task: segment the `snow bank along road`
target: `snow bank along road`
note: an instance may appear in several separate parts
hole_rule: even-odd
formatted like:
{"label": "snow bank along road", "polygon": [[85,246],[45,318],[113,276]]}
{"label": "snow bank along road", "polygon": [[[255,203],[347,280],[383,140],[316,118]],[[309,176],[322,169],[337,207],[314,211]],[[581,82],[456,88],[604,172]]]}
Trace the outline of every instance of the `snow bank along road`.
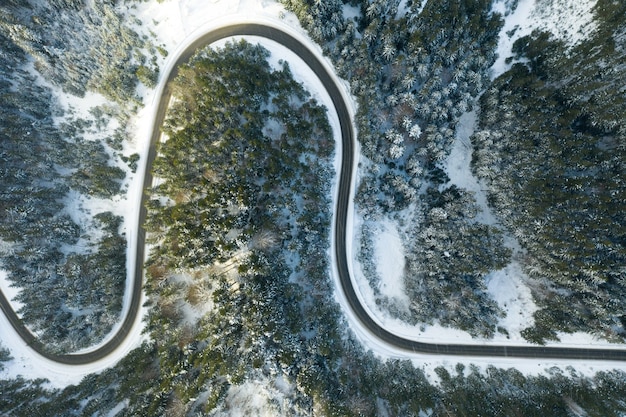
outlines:
{"label": "snow bank along road", "polygon": [[[198,48],[230,36],[259,36],[278,42],[300,56],[310,67],[325,87],[336,109],[340,123],[342,142],[342,152],[334,233],[337,268],[342,289],[350,307],[362,326],[383,341],[406,352],[477,357],[516,357],[554,359],[577,359],[626,361],[626,350],[594,348],[476,345],[424,343],[404,338],[387,331],[371,318],[359,301],[351,280],[346,252],[346,227],[352,192],[352,175],[354,164],[355,135],[348,107],[333,77],[313,52],[297,39],[277,28],[262,24],[247,23],[228,25],[206,33],[191,44],[180,54],[165,82],[165,88],[160,100],[153,127],[143,186],[144,192],[152,182],[151,167],[156,155],[156,145],[160,137],[160,129],[171,95],[168,84],[176,76],[179,65],[187,61]],[[51,354],[22,323],[5,296],[0,291],[0,306],[12,325],[25,342],[41,355],[53,361],[70,365],[83,365],[102,359],[113,352],[128,335],[137,317],[141,300],[145,238],[145,231],[139,226],[136,250],[136,261],[130,306],[119,330],[107,343],[92,351],[78,354]],[[145,191],[142,195],[138,225],[143,225],[146,216]]]}

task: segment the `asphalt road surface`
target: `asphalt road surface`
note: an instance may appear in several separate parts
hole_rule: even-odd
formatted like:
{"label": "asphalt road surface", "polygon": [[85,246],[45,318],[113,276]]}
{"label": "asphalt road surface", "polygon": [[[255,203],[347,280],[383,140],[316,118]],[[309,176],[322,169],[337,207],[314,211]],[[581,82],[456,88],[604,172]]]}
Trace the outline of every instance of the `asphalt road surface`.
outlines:
{"label": "asphalt road surface", "polygon": [[[355,136],[347,106],[332,76],[314,54],[298,40],[278,29],[260,24],[237,24],[219,28],[204,35],[193,43],[180,55],[167,79],[167,84],[160,101],[153,128],[145,178],[143,184],[144,191],[152,184],[151,166],[156,155],[156,144],[160,137],[160,130],[171,95],[168,84],[176,76],[179,65],[188,61],[197,49],[224,38],[234,36],[260,36],[277,42],[290,49],[304,60],[321,80],[333,102],[339,118],[342,140],[342,156],[337,205],[335,211],[336,219],[334,232],[337,267],[343,291],[354,314],[364,327],[383,341],[397,348],[411,352],[441,355],[454,355],[470,357],[511,357],[549,359],[576,359],[618,361],[626,361],[626,350],[591,348],[550,347],[538,346],[502,346],[492,345],[424,343],[403,338],[388,331],[374,321],[360,303],[353,287],[349,271],[345,244],[347,236],[346,226],[351,190],[351,180],[354,161]],[[142,227],[146,216],[146,196],[145,191],[142,195],[137,246],[137,252],[130,307],[118,332],[105,344],[90,352],[78,354],[60,354],[50,353],[21,322],[6,297],[0,291],[0,307],[19,335],[37,352],[50,360],[69,365],[87,364],[103,358],[113,352],[128,335],[137,318],[141,300],[145,238],[145,232]]]}

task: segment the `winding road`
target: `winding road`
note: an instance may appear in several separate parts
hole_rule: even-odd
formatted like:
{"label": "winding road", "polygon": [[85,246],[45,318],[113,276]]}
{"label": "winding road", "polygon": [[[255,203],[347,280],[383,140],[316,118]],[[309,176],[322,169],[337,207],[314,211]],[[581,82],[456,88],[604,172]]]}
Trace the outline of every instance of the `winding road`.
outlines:
{"label": "winding road", "polygon": [[[160,137],[160,129],[171,95],[168,85],[176,76],[179,65],[187,61],[198,48],[231,36],[260,36],[277,42],[290,49],[306,62],[324,85],[335,107],[340,123],[342,142],[342,156],[338,190],[334,236],[338,272],[342,289],[351,308],[363,327],[383,341],[399,349],[409,352],[442,355],[455,355],[473,357],[510,357],[552,359],[573,359],[615,361],[626,361],[626,350],[609,349],[531,346],[500,346],[488,344],[443,344],[418,342],[395,335],[376,323],[361,304],[353,286],[346,253],[347,232],[346,227],[352,192],[352,176],[354,165],[355,134],[347,105],[333,76],[310,49],[294,37],[275,27],[262,24],[245,23],[229,25],[206,33],[191,44],[180,54],[166,80],[166,86],[159,103],[153,127],[144,180],[138,225],[143,225],[146,215],[146,191],[152,184],[151,166],[156,155],[156,145]],[[75,354],[57,354],[49,352],[22,323],[4,294],[0,293],[0,307],[14,328],[24,341],[43,357],[56,362],[69,365],[83,365],[102,359],[113,352],[129,334],[137,319],[141,301],[143,277],[143,262],[145,258],[145,231],[139,226],[136,245],[136,262],[133,273],[132,293],[128,311],[118,332],[105,344],[90,352]]]}

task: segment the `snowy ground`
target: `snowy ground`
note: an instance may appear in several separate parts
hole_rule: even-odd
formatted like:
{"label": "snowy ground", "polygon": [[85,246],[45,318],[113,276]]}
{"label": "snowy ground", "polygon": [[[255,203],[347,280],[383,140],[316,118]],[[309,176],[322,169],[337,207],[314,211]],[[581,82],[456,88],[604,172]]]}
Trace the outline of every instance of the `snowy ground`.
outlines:
{"label": "snowy ground", "polygon": [[511,67],[512,63],[506,64],[505,60],[512,55],[511,48],[516,40],[531,33],[536,29],[551,32],[555,38],[564,41],[567,45],[572,46],[584,39],[595,30],[592,11],[597,1],[593,0],[519,0],[517,8],[511,13],[509,4],[512,0],[495,0],[492,11],[500,13],[505,17],[505,23],[500,32],[497,50],[498,57],[492,68],[492,80],[505,72]]}
{"label": "snowy ground", "polygon": [[381,282],[379,289],[382,295],[395,299],[402,303],[408,303],[408,297],[406,296],[403,278],[405,265],[404,250],[402,241],[397,227],[395,223],[388,219],[379,223],[380,227],[378,233],[378,237],[374,243],[375,262],[377,267],[377,272],[379,276],[384,276],[385,280]]}
{"label": "snowy ground", "polygon": [[[137,152],[141,157],[136,173],[132,173],[127,165],[115,157],[110,158],[112,162],[117,162],[117,166],[126,172],[126,177],[122,185],[122,193],[110,200],[92,197],[71,191],[66,198],[64,211],[78,224],[89,228],[95,214],[109,211],[124,218],[120,233],[125,233],[127,237],[127,266],[128,276],[134,276],[139,211],[145,166],[140,162],[145,160],[148,148],[146,143],[136,136],[125,142],[122,153],[127,156]],[[141,335],[142,322],[146,310],[141,308],[130,335],[113,355],[91,365],[71,366],[61,365],[43,358],[33,351],[20,339],[4,316],[0,313],[0,344],[11,351],[13,360],[4,364],[5,368],[0,374],[0,378],[9,378],[20,375],[26,378],[48,378],[51,386],[60,387],[78,383],[85,375],[111,367],[146,338]],[[66,94],[59,88],[49,83],[31,68],[31,72],[37,77],[37,83],[44,84],[51,88],[60,108],[64,110],[66,116],[54,118],[57,124],[72,118],[91,120],[90,109],[108,103],[104,97],[95,93],[88,93],[82,98]],[[83,136],[85,140],[102,141],[119,126],[119,122],[112,118],[103,129],[89,128]],[[80,239],[75,245],[64,245],[60,251],[81,253],[99,239],[99,231],[93,228],[88,231],[89,237]],[[0,288],[10,301],[19,293],[19,289],[11,287],[4,271],[0,271]],[[116,334],[122,323],[121,319],[106,337],[97,344],[76,353],[92,351],[105,344]],[[122,318],[126,315],[129,307],[132,281],[127,279],[125,291],[123,297]],[[136,123],[144,123],[146,108],[136,116]],[[13,301],[15,311],[20,307],[18,302]]]}
{"label": "snowy ground", "polygon": [[215,417],[242,416],[271,417],[279,415],[286,415],[288,410],[293,409],[293,401],[294,387],[289,384],[281,375],[274,377],[265,377],[260,380],[248,381],[240,385],[230,388],[226,396],[223,408],[215,413]]}
{"label": "snowy ground", "polygon": [[[155,1],[133,5],[132,14],[136,16],[158,36],[158,44],[164,44],[170,53],[161,70],[161,77],[170,71],[177,55],[196,38],[210,30],[225,24],[240,22],[261,22],[277,26],[307,43],[318,56],[322,57],[321,49],[307,38],[293,14],[284,12],[283,7],[269,0],[212,1],[196,0],[169,1],[159,3]],[[15,359],[7,364],[0,378],[14,377],[20,375],[29,378],[49,378],[52,386],[59,387],[77,383],[85,375],[102,370],[113,365],[142,340],[140,319],[135,324],[134,332],[120,349],[102,361],[80,367],[60,365],[44,360],[29,349],[15,334],[4,316],[0,315],[0,330],[3,345],[9,348]],[[432,369],[437,366],[460,362],[509,367],[516,367],[525,372],[538,373],[555,364],[563,366],[575,364],[578,370],[591,372],[625,366],[620,363],[578,363],[571,361],[543,361],[500,358],[467,358],[432,356],[403,352],[387,345],[361,328],[357,319],[353,316],[341,291],[337,289],[335,296],[342,306],[350,326],[360,340],[381,357],[411,357],[417,366],[425,366],[435,378]],[[381,324],[398,334],[428,342],[452,341],[461,343],[470,342],[469,336],[463,332],[430,326],[422,332],[389,318],[373,308],[373,299],[357,263],[353,262],[351,266],[355,286],[360,293],[362,301]],[[402,269],[402,247],[398,243],[398,230],[391,220],[381,224],[376,254],[380,261],[378,271],[384,277],[381,292],[402,298],[400,274]],[[517,268],[513,264],[501,271],[493,273],[489,280],[489,287],[498,301],[509,306],[512,313],[527,314],[532,307],[518,281]],[[156,106],[163,88],[162,82],[157,89],[144,91],[145,106],[133,121],[136,133],[134,145],[145,161]],[[141,186],[145,167],[142,163],[128,186],[127,201],[118,203],[126,206],[119,209],[127,214],[125,226],[129,237],[129,265],[135,264],[134,253]],[[287,59],[296,78],[302,81],[314,97],[331,109],[332,105],[324,90],[308,68],[284,49],[264,40],[263,45],[272,51],[272,60]],[[520,0],[519,15],[511,14],[506,25],[523,24],[524,11],[533,0]],[[355,107],[348,93],[349,89],[345,82],[336,80],[343,88],[343,93],[354,115]],[[347,228],[356,231],[359,220],[351,208]],[[581,336],[566,341],[568,345],[584,345],[592,341]],[[331,110],[328,117],[335,132],[339,132],[336,114]],[[234,391],[228,393],[230,399],[241,398],[242,392]],[[347,252],[354,258],[353,242],[347,242]],[[335,168],[339,168],[341,154],[339,148],[335,160]],[[502,38],[501,47],[506,51],[508,38]],[[0,274],[0,285],[11,294]],[[74,107],[81,108],[91,104],[75,102]],[[336,271],[333,267],[336,288],[340,288]],[[503,69],[498,63],[494,67],[494,74]],[[337,193],[336,182],[332,189],[333,201]],[[467,153],[459,152],[458,157],[467,157]],[[335,254],[333,241],[330,253]],[[327,59],[322,58],[330,69]],[[354,180],[357,175],[355,163]],[[515,293],[509,292],[512,288],[516,289]]]}
{"label": "snowy ground", "polygon": [[[529,290],[524,284],[526,276],[514,255],[511,263],[501,270],[494,271],[486,277],[487,290],[491,296],[506,313],[506,317],[500,320],[499,326],[507,329],[509,335],[497,334],[493,340],[499,343],[506,343],[511,341],[525,343],[519,332],[533,323],[532,313],[537,310]],[[455,140],[445,166],[445,171],[450,179],[450,183],[473,193],[480,210],[476,217],[476,221],[490,225],[497,225],[497,221],[488,204],[485,191],[486,187],[471,172],[470,165],[473,149],[470,138],[475,129],[476,117],[475,110],[461,116],[457,128]],[[513,237],[508,237],[506,243],[516,254],[520,250],[520,246]]]}

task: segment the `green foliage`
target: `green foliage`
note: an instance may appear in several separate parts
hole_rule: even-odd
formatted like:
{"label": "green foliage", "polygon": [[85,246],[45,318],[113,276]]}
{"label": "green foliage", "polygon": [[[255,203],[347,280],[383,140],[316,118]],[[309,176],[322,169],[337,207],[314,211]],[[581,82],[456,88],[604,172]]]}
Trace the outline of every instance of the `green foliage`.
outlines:
{"label": "green foliage", "polygon": [[[258,369],[279,369],[292,380],[302,371],[302,351],[313,350],[312,343],[328,355],[332,354],[335,340],[336,307],[325,306],[328,296],[327,259],[321,255],[328,248],[330,157],[333,151],[330,128],[324,112],[292,78],[288,66],[273,71],[267,63],[268,51],[241,41],[218,50],[206,49],[198,53],[187,66],[182,67],[172,86],[174,97],[163,128],[167,141],[160,144],[153,171],[163,181],[151,191],[148,221],[149,238],[159,245],[149,261],[147,290],[156,302],[150,313],[149,328],[153,335],[168,341],[158,351],[159,365],[163,372],[159,387],[167,407],[184,404],[204,393],[205,403],[188,404],[188,410],[207,412],[221,406],[229,387],[243,383]],[[202,303],[211,303],[213,307],[198,317],[194,325],[186,324],[180,309],[187,302],[202,309]],[[174,270],[192,276],[181,282]],[[308,341],[310,332],[327,336]],[[290,251],[298,254],[294,261],[285,257]],[[301,302],[312,310],[305,315]],[[302,288],[317,288],[305,294]]]}
{"label": "green foliage", "polygon": [[0,345],[0,370],[1,372],[4,368],[4,364],[1,362],[5,362],[13,358],[11,356],[9,350]]}
{"label": "green foliage", "polygon": [[123,16],[112,2],[97,2],[87,8],[81,1],[70,4],[66,2],[48,2],[35,5],[25,1],[18,4],[4,3],[0,8],[0,26],[20,48],[34,58],[36,69],[47,79],[60,86],[69,93],[81,96],[88,90],[99,92],[109,99],[130,110],[139,104],[134,94],[137,81],[152,82],[157,71],[153,68],[146,71],[137,66],[137,62],[142,62],[146,59],[140,49],[150,47],[137,33],[124,23]]}
{"label": "green foliage", "polygon": [[624,179],[626,100],[618,88],[624,76],[623,65],[625,50],[623,22],[614,20],[612,16],[622,16],[626,10],[599,4],[597,10],[607,24],[599,24],[599,33],[570,50],[544,33],[535,33],[516,42],[515,50],[528,61],[517,65],[500,77],[481,99],[480,130],[472,138],[476,148],[473,163],[475,172],[490,185],[489,197],[501,220],[516,236],[528,252],[525,262],[526,270],[537,283],[533,285],[535,298],[542,309],[535,313],[536,327],[527,329],[523,334],[531,340],[539,342],[556,337],[555,331],[587,331],[612,340],[624,340],[626,319],[626,285],[623,266],[626,259],[626,225],[621,221],[626,200],[626,188]]}
{"label": "green foliage", "polygon": [[[44,416],[46,415],[42,408],[47,408],[45,404],[50,404],[54,399],[54,392],[49,391],[44,388],[46,381],[41,379],[35,380],[27,380],[21,377],[14,379],[0,380],[0,410],[3,415],[12,416]],[[66,415],[71,412],[71,408],[62,411]]]}
{"label": "green foliage", "polygon": [[[54,281],[40,281],[38,291],[22,291],[17,298],[27,306],[20,311],[23,319],[39,332],[39,337],[42,342],[50,344],[58,351],[72,351],[92,344],[106,335],[118,320],[122,305],[122,297],[126,275],[126,239],[118,234],[121,218],[108,213],[102,213],[95,216],[97,227],[101,229],[102,236],[89,253],[83,254],[71,253],[64,257],[58,256],[56,268],[52,270]],[[25,265],[18,269],[14,268],[12,273],[16,276],[27,273],[30,267],[44,267],[45,263],[33,259],[33,265]]]}
{"label": "green foliage", "polygon": [[[536,377],[488,366],[485,371],[457,365],[455,374],[441,367],[435,370],[441,382],[435,387],[410,362],[377,359],[344,331],[328,275],[329,159],[333,148],[323,110],[312,102],[288,76],[288,70],[271,71],[265,62],[266,51],[239,43],[217,53],[205,51],[185,70],[175,89],[180,100],[171,110],[165,131],[169,136],[155,169],[165,182],[151,192],[149,229],[156,248],[147,268],[150,311],[148,326],[152,342],[133,351],[117,365],[60,392],[43,389],[43,381],[0,380],[0,413],[18,416],[73,416],[116,415],[206,415],[222,407],[230,388],[258,377],[292,384],[293,390],[277,408],[280,415],[416,415],[555,416],[582,415],[623,416],[626,381],[623,371],[601,372],[591,378],[555,370]],[[499,19],[488,15],[490,2],[467,0],[429,0],[423,14],[396,20],[397,1],[361,2],[362,17],[356,22],[368,45],[361,44],[354,25],[343,21],[340,2],[288,2],[317,39],[331,40],[323,47],[337,60],[361,100],[358,122],[367,154],[384,168],[364,192],[379,187],[394,203],[379,208],[390,211],[407,206],[406,184],[419,188],[422,179],[431,183],[418,214],[424,217],[424,229],[416,228],[413,236],[425,250],[411,255],[414,266],[423,256],[434,259],[421,274],[436,272],[453,281],[461,277],[473,291],[470,305],[483,305],[480,276],[506,259],[497,230],[473,223],[473,205],[467,193],[446,185],[447,180],[430,164],[445,155],[457,115],[467,104],[467,97],[449,91],[435,100],[427,98],[456,81],[462,94],[479,92],[491,57],[483,51],[490,51]],[[44,91],[37,90],[25,79],[6,77],[23,57],[22,51],[0,34],[5,60],[0,60],[2,102],[0,208],[19,230],[2,223],[2,239],[15,242],[27,231],[24,252],[2,261],[29,276],[45,261],[63,262],[59,252],[38,250],[42,235],[54,229],[52,244],[75,242],[81,232],[59,213],[67,187],[53,180],[54,164],[35,158],[42,153],[64,168],[74,155],[45,120],[50,113]],[[570,87],[561,85],[566,95],[553,92],[545,80],[521,72],[521,84],[508,99],[505,87],[485,93],[485,100],[523,103],[530,110],[553,106],[549,112],[561,130],[593,137],[596,128],[603,132],[596,142],[599,149],[621,152],[621,137],[612,130],[623,117],[620,111],[603,115],[613,103],[593,88],[582,119],[563,111],[563,102],[578,106]],[[79,265],[121,268],[124,241],[118,235],[119,219],[107,213],[100,215],[102,256],[114,259],[112,263],[88,255],[71,258]],[[559,47],[538,43],[519,49],[530,57],[533,74],[550,77],[544,66],[559,62]],[[428,125],[417,138],[397,123],[412,112],[409,101],[394,101],[403,91],[422,92],[416,118]],[[562,143],[537,135],[532,147],[524,139],[528,131],[513,130],[529,148],[548,150],[560,161]],[[407,155],[391,159],[386,128],[401,132]],[[618,2],[599,0],[597,12],[606,22],[616,21]],[[579,93],[599,77],[612,77],[598,68],[579,81]],[[81,1],[51,0],[51,7],[82,11]],[[552,325],[523,332],[539,341],[553,334]],[[31,119],[44,120],[31,139],[28,134]],[[414,57],[416,81],[403,80]],[[508,150],[527,159],[531,157],[507,142]],[[14,82],[33,100],[25,100],[12,88]],[[540,57],[545,45],[558,57]],[[480,321],[474,328],[484,333],[490,322]],[[479,143],[481,151],[492,145],[493,137]],[[126,78],[108,80],[126,89]],[[508,166],[502,165],[498,174],[508,179]],[[616,38],[607,35],[606,54]],[[477,312],[458,312],[468,321]],[[452,293],[460,284],[456,281],[445,288]],[[412,12],[423,2],[408,1]],[[568,78],[554,75],[552,85]],[[524,95],[529,93],[542,98],[535,102]],[[218,269],[232,260],[234,269]],[[479,313],[493,319],[496,310]],[[619,91],[609,98],[619,104]],[[502,124],[514,119],[505,113]],[[517,191],[518,181],[507,185]],[[109,85],[111,96],[120,93]],[[512,163],[512,172],[523,166]],[[532,185],[542,191],[540,180]]]}
{"label": "green foliage", "polygon": [[414,229],[412,244],[421,249],[412,251],[407,257],[406,276],[406,287],[407,293],[412,301],[410,321],[414,323],[430,322],[434,319],[440,323],[465,330],[474,336],[493,337],[499,317],[504,314],[486,292],[485,277],[489,272],[503,267],[509,262],[510,250],[504,248],[501,232],[494,227],[481,224],[473,221],[477,209],[467,192],[452,186],[442,191],[429,187],[426,195],[422,196],[422,203],[425,211],[421,222]]}
{"label": "green foliage", "polygon": [[[22,69],[26,63],[26,54],[12,41],[0,33],[0,48],[4,57],[0,62],[0,159],[0,240],[7,243],[0,253],[2,269],[8,271],[8,279],[20,289],[19,299],[24,305],[20,313],[26,324],[42,332],[42,341],[53,346],[55,350],[72,350],[93,344],[111,328],[119,313],[123,291],[118,284],[125,278],[125,239],[119,236],[117,228],[113,231],[107,230],[100,241],[87,235],[90,224],[76,224],[64,208],[69,194],[71,188],[96,197],[109,197],[119,193],[124,171],[109,165],[110,156],[102,143],[81,139],[93,126],[91,121],[75,119],[70,115],[57,127],[52,116],[60,116],[50,89],[41,85],[34,76]],[[100,119],[95,109],[96,124],[104,123],[104,110],[100,109]],[[94,233],[100,229],[100,221],[94,220]],[[100,256],[96,253],[100,248],[104,252]]]}
{"label": "green foliage", "polygon": [[80,159],[74,162],[78,165],[83,165],[75,171],[70,176],[68,180],[68,185],[81,193],[102,198],[109,198],[119,193],[122,181],[125,177],[125,172],[118,167],[109,165],[109,156],[100,142],[78,141],[75,145],[76,147],[75,152]]}
{"label": "green foliage", "polygon": [[[455,128],[460,116],[471,109],[475,98],[489,82],[488,71],[495,57],[494,51],[501,22],[500,15],[491,13],[491,2],[479,0],[451,0],[427,1],[422,11],[422,2],[406,2],[407,15],[398,14],[399,1],[350,2],[360,7],[361,14],[354,21],[344,20],[340,2],[316,3],[286,0],[284,4],[296,13],[303,25],[334,61],[339,74],[348,80],[358,103],[356,123],[362,153],[367,158],[361,169],[356,199],[358,209],[366,221],[376,221],[383,216],[391,217],[404,210],[403,217],[414,225],[410,238],[402,242],[408,258],[405,282],[412,304],[410,312],[379,295],[378,303],[392,314],[414,323],[439,321],[443,324],[467,329],[471,334],[487,336],[493,334],[500,312],[485,290],[484,278],[490,269],[503,266],[510,254],[504,247],[500,229],[475,224],[475,201],[471,194],[453,190],[445,193],[455,207],[446,221],[434,221],[434,214],[444,205],[435,198],[422,198],[425,190],[445,186],[448,180],[438,165],[448,154],[455,137]],[[368,235],[364,237],[360,258],[371,278],[375,275]]]}
{"label": "green foliage", "polygon": [[121,160],[126,163],[127,163],[132,172],[135,173],[137,169],[138,165],[138,162],[140,158],[139,154],[135,153],[128,157],[124,156],[121,156]]}
{"label": "green foliage", "polygon": [[153,88],[156,86],[158,78],[159,71],[157,67],[150,68],[144,65],[141,65],[137,68],[136,73],[138,80],[148,87]]}
{"label": "green foliage", "polygon": [[157,46],[156,48],[159,53],[162,57],[167,57],[168,55],[168,53],[166,49],[162,46]]}
{"label": "green foliage", "polygon": [[435,369],[441,380],[441,396],[434,409],[434,415],[443,415],[520,416],[561,416],[565,417],[578,414],[598,416],[620,416],[624,407],[611,399],[619,398],[621,389],[614,385],[624,380],[625,375],[621,372],[615,371],[607,373],[601,372],[591,379],[580,375],[570,368],[566,374],[554,367],[547,375],[526,376],[514,369],[504,370],[489,366],[485,372],[471,366],[468,373],[464,373],[464,367],[457,367],[456,376],[441,368]]}
{"label": "green foliage", "polygon": [[[160,244],[161,261],[172,267],[207,265],[218,259],[227,259],[240,245],[236,242],[248,239],[270,227],[272,234],[288,233],[287,225],[273,226],[267,210],[274,209],[280,200],[294,198],[287,193],[286,185],[299,184],[305,199],[312,201],[306,210],[315,213],[318,207],[315,187],[323,186],[317,181],[304,185],[295,171],[308,172],[317,171],[326,179],[329,172],[315,161],[303,157],[312,152],[327,157],[332,150],[329,125],[322,119],[324,112],[309,100],[307,94],[292,80],[287,65],[280,71],[271,72],[266,61],[267,51],[239,44],[230,47],[222,56],[209,50],[202,53],[191,66],[181,68],[179,78],[172,87],[177,101],[165,122],[164,133],[170,138],[158,149],[163,156],[154,163],[155,174],[165,180],[154,192],[168,197],[177,204],[164,207],[148,219],[151,230],[167,239]],[[216,73],[220,74],[219,84],[214,79]],[[237,229],[236,235],[228,232]],[[155,200],[151,205],[159,206]],[[219,222],[208,220],[218,218]]]}

